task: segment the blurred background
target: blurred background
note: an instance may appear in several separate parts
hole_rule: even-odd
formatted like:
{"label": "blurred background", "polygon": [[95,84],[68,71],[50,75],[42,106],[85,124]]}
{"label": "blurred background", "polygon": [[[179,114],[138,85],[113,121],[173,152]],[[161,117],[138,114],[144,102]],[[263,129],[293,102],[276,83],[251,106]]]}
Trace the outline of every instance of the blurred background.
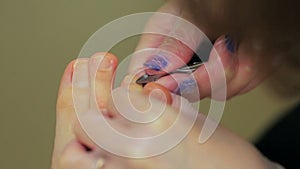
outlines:
{"label": "blurred background", "polygon": [[[102,26],[113,20],[126,15],[139,12],[154,11],[162,4],[163,0],[112,0],[108,1],[100,0],[83,1],[79,0],[30,0],[22,1],[0,0],[0,53],[0,75],[1,79],[0,88],[0,101],[1,109],[0,128],[1,134],[0,143],[1,147],[0,164],[0,169],[33,169],[50,168],[55,125],[55,105],[60,79],[65,67],[69,62],[77,57],[81,48],[89,37]],[[250,141],[254,141],[274,122],[283,115],[283,111],[293,105],[296,99],[283,99],[268,90],[265,83],[253,91],[245,95],[233,99],[227,102],[222,124]],[[114,48],[112,52],[122,59],[133,51],[138,39],[134,37],[123,41]],[[205,104],[209,103],[206,99]]]}

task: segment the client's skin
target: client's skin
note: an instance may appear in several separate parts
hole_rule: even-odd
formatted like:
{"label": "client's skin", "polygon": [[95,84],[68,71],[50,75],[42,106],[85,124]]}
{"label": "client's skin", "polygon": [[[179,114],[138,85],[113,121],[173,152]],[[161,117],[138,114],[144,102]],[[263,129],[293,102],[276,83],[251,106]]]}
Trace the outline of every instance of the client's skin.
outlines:
{"label": "client's skin", "polygon": [[[58,95],[56,115],[56,134],[52,162],[52,169],[98,169],[102,168],[107,169],[139,169],[143,168],[152,169],[180,169],[184,168],[189,169],[213,169],[217,168],[244,169],[262,169],[271,168],[262,155],[250,144],[226,129],[219,127],[210,139],[204,144],[198,144],[197,140],[203,123],[205,119],[204,115],[199,114],[196,124],[192,130],[184,140],[177,146],[171,150],[161,155],[146,159],[139,160],[119,157],[101,149],[92,142],[82,130],[77,121],[77,117],[74,109],[74,105],[72,97],[72,89],[76,88],[80,95],[80,104],[78,108],[86,112],[90,109],[94,109],[96,105],[102,110],[107,110],[105,117],[109,122],[116,123],[129,131],[134,129],[129,122],[122,120],[118,113],[110,105],[111,94],[110,91],[113,78],[113,74],[117,66],[117,58],[111,54],[98,53],[89,59],[79,59],[70,63],[67,67],[62,78]],[[171,115],[158,121],[161,130],[169,126],[170,120],[176,116],[177,112],[170,107],[165,110]],[[142,94],[144,90],[136,85],[132,85],[131,89],[137,100],[143,99],[146,95]],[[95,89],[97,104],[92,104],[90,100],[92,89]],[[73,73],[76,69],[78,76],[72,87]],[[96,67],[99,59],[103,59],[98,69]],[[96,72],[96,78],[91,78],[93,73],[91,73],[94,69]],[[145,103],[135,103],[139,105]]]}

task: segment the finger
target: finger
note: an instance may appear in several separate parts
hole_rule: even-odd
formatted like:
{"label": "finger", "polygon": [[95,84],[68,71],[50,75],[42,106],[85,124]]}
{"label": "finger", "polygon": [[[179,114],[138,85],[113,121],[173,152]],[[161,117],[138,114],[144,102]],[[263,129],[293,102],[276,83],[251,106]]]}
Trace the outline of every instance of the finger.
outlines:
{"label": "finger", "polygon": [[280,67],[281,63],[278,63],[277,59],[274,63],[269,64],[271,63],[270,62],[269,58],[266,59],[261,59],[260,58],[261,62],[257,67],[257,70],[254,76],[250,82],[249,82],[247,86],[243,87],[238,93],[238,95],[244,94],[248,92],[256,87],[271,75],[273,74],[275,69]]}
{"label": "finger", "polygon": [[[236,73],[237,62],[238,58],[229,48],[232,48],[233,43],[229,41],[227,36],[223,36],[217,39],[213,49],[210,54],[208,62],[207,62],[190,75],[182,74],[175,74],[171,76],[167,76],[160,79],[156,82],[161,84],[171,90],[182,95],[185,95],[185,97],[192,101],[196,101],[203,98],[211,96],[212,90],[217,90],[223,87],[233,79]],[[211,84],[212,81],[215,84]]]}
{"label": "finger", "polygon": [[242,42],[239,45],[239,49],[236,53],[238,59],[237,64],[236,73],[234,77],[227,85],[228,86],[221,90],[227,90],[227,100],[237,95],[246,93],[254,88],[258,85],[264,80],[271,74],[272,74],[275,69],[279,67],[281,62],[280,55],[272,57],[274,59],[270,61],[270,57],[268,57],[267,52],[265,53],[259,52],[261,51],[253,50],[256,52],[249,52],[249,45]]}
{"label": "finger", "polygon": [[231,82],[234,77],[236,76],[238,64],[238,60],[237,56],[235,52],[236,45],[229,36],[221,36],[216,42],[212,51],[209,57],[209,61],[203,66],[196,70],[193,74],[197,82],[200,93],[201,99],[207,97],[211,97],[214,99],[221,99],[221,100],[226,98],[226,90],[219,94],[216,94],[215,91],[221,89]]}
{"label": "finger", "polygon": [[[202,34],[198,32],[198,28],[195,26],[177,17],[169,15],[159,13],[153,15],[146,27],[144,32],[154,32],[151,34],[143,34],[139,43],[136,49],[137,52],[133,56],[129,70],[130,74],[136,73],[136,71],[140,71],[141,69],[146,68],[152,69],[158,71],[163,71],[168,72],[182,66],[189,61],[193,54],[199,43],[203,38]],[[168,1],[158,12],[162,12],[167,13],[178,16],[183,17],[182,10],[180,6],[176,3],[172,1]]]}
{"label": "finger", "polygon": [[106,112],[107,104],[108,100],[111,95],[111,93],[113,82],[113,77],[115,70],[117,66],[117,58],[113,55],[109,53],[98,53],[94,55],[90,58],[89,65],[89,75],[91,87],[90,100],[90,108],[93,109],[99,108],[99,110],[105,113]]}
{"label": "finger", "polygon": [[255,73],[254,78],[250,81],[248,85],[239,91],[238,94],[243,94],[248,92],[253,89],[257,86],[263,81],[275,72],[277,72],[273,70],[277,70],[282,66],[283,62],[283,56],[281,52],[276,53],[272,52],[271,53],[265,52],[262,54],[258,54],[259,56],[259,63],[257,60],[256,64],[256,68],[257,70]]}
{"label": "finger", "polygon": [[[239,48],[237,52],[238,61],[236,74],[235,75],[233,79],[228,83],[227,87],[227,91],[228,95],[227,94],[227,99],[229,99],[236,95],[251,83],[251,81],[255,79],[259,80],[252,85],[256,84],[262,80],[257,79],[256,78],[256,76],[262,73],[262,71],[259,71],[259,67],[264,67],[268,64],[261,62],[262,60],[261,56],[260,56],[256,54],[250,54],[247,49],[248,48],[244,43],[240,43]],[[265,64],[265,66],[261,65]],[[255,86],[251,86],[251,88],[253,87]]]}
{"label": "finger", "polygon": [[[246,93],[250,91],[256,87],[263,81],[264,81],[265,78],[256,77],[256,78],[249,82],[249,84],[245,87],[240,90],[236,95],[237,95],[241,95]],[[234,96],[235,96],[235,95],[231,95],[230,98]]]}
{"label": "finger", "polygon": [[200,95],[197,82],[193,76],[188,74],[173,74],[173,75],[165,77],[162,78],[157,81],[157,83],[162,85],[174,93],[189,99],[191,101],[195,101],[200,100]]}

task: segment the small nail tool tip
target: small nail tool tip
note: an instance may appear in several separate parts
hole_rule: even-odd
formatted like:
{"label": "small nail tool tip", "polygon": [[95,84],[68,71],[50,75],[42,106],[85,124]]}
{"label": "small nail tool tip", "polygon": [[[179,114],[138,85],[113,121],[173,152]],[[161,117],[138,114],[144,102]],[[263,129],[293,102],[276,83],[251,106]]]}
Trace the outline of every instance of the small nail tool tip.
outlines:
{"label": "small nail tool tip", "polygon": [[173,74],[178,73],[182,73],[189,74],[193,72],[198,68],[204,64],[198,56],[194,56],[187,65],[177,69],[171,72],[167,73],[163,73],[151,75],[145,74],[139,78],[137,79],[136,83],[143,86],[150,82],[153,82],[164,76]]}
{"label": "small nail tool tip", "polygon": [[149,82],[148,79],[149,75],[145,74],[144,75],[137,79],[136,83],[140,85],[144,85],[148,83]]}

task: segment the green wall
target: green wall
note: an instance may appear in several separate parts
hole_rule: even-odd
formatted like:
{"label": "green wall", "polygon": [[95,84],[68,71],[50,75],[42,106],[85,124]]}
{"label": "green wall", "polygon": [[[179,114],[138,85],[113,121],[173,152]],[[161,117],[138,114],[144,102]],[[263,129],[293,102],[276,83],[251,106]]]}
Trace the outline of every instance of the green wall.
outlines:
{"label": "green wall", "polygon": [[[60,78],[68,62],[76,58],[85,41],[99,28],[103,25],[119,17],[136,12],[155,11],[163,0],[111,0],[107,1],[95,0],[86,1],[72,0],[0,0],[0,79],[0,103],[1,107],[0,130],[1,135],[0,142],[1,149],[0,164],[0,169],[38,169],[49,168],[53,143],[55,120],[55,104]],[[224,125],[239,133],[248,140],[254,139],[272,120],[277,118],[279,112],[293,102],[280,100],[270,95],[262,88],[258,89],[245,96],[230,101],[227,105],[223,121]],[[126,45],[120,45],[114,50],[117,55],[124,56],[134,49],[137,37],[126,41]]]}

